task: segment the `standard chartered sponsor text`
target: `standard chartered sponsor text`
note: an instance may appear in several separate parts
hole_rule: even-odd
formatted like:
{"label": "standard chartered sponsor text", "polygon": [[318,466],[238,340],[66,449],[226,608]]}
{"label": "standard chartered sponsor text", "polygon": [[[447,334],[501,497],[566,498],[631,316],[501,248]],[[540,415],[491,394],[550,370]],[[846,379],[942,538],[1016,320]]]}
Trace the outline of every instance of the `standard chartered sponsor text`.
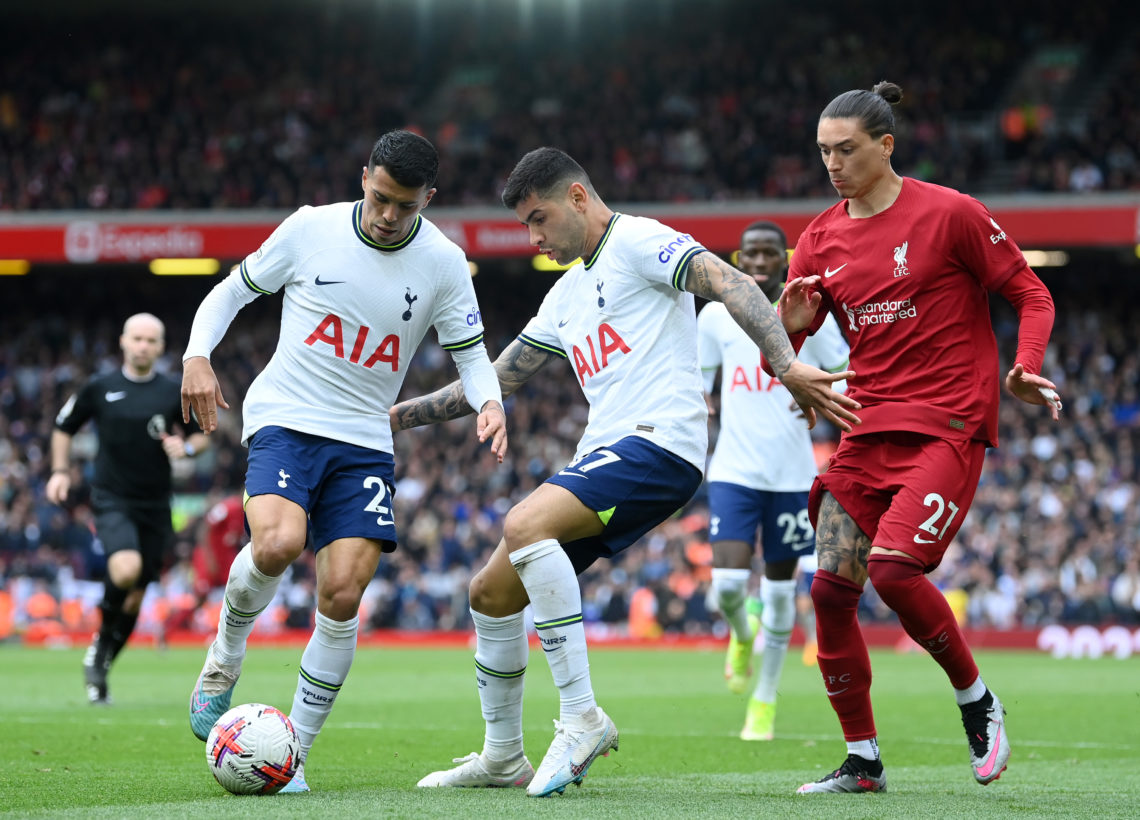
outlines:
{"label": "standard chartered sponsor text", "polygon": [[917,309],[912,303],[911,299],[897,300],[873,302],[857,306],[853,310],[858,322],[862,326],[894,322],[900,319],[917,317]]}

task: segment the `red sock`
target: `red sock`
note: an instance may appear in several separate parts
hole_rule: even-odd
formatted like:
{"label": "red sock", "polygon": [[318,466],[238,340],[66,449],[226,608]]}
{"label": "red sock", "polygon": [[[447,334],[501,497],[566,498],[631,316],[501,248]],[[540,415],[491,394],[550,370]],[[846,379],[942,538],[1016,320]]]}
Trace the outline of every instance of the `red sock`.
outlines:
{"label": "red sock", "polygon": [[927,579],[920,566],[909,560],[877,555],[871,557],[868,563],[868,573],[874,588],[885,603],[898,614],[901,624],[909,636],[925,649],[946,672],[953,686],[958,689],[966,689],[978,679],[979,671],[964,636],[944,595]]}
{"label": "red sock", "polygon": [[875,738],[876,734],[870,696],[872,673],[868,652],[857,618],[857,610],[862,591],[861,586],[836,574],[821,569],[816,571],[811,589],[811,596],[815,607],[817,624],[818,662],[830,702],[840,721],[845,740],[854,741]]}

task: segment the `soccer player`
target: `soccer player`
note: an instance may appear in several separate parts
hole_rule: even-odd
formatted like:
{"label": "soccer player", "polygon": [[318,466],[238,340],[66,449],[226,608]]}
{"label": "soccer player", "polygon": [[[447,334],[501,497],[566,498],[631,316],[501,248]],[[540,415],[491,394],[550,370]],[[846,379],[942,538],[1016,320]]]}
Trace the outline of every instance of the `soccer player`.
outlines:
{"label": "soccer player", "polygon": [[988,785],[1004,771],[1010,752],[1002,703],[986,685],[946,599],[925,575],[937,566],[962,523],[975,493],[986,447],[996,446],[999,393],[998,359],[987,294],[997,291],[1013,305],[1020,319],[1015,364],[1004,377],[1007,391],[1025,403],[1048,406],[1055,420],[1062,406],[1053,383],[1039,375],[1053,320],[1053,300],[1020,251],[980,202],[952,190],[896,174],[890,162],[895,143],[893,105],[902,98],[899,86],[884,81],[871,90],[853,90],[838,96],[821,112],[816,140],[832,184],[843,200],[816,217],[799,238],[780,305],[781,320],[796,344],[834,314],[851,345],[851,361],[860,376],[849,383],[849,395],[862,405],[862,425],[843,436],[827,470],[815,479],[809,499],[819,565],[811,589],[817,617],[818,661],[827,694],[841,724],[849,755],[841,766],[817,782],[801,785],[799,793],[882,791],[886,785],[870,698],[871,664],[855,613],[867,578],[907,632],[947,672],[968,738],[973,777]]}
{"label": "soccer player", "polygon": [[[87,421],[93,420],[99,440],[91,491],[97,533],[108,556],[100,627],[83,659],[84,677],[88,702],[97,706],[111,703],[107,680],[110,666],[125,646],[135,626],[148,582],[157,579],[173,537],[171,518],[171,461],[195,456],[206,448],[209,440],[189,417],[183,419],[178,382],[153,369],[165,346],[165,324],[151,313],[139,313],[126,319],[119,341],[125,359],[121,370],[93,377],[66,403],[57,416],[51,440],[52,474],[45,488],[48,501],[63,506],[73,485],[69,453],[73,437]],[[183,420],[188,436],[178,432]]]}
{"label": "soccer player", "polygon": [[168,618],[166,626],[167,631],[186,628],[195,614],[208,600],[212,591],[223,588],[227,582],[230,568],[245,539],[244,499],[242,494],[230,494],[211,504],[201,520],[201,540],[192,548],[191,565],[193,569],[193,604],[174,613]]}
{"label": "soccer player", "polygon": [[[707,446],[707,414],[697,359],[694,293],[721,302],[767,355],[813,425],[817,411],[846,430],[856,403],[831,389],[831,383],[852,374],[828,374],[797,361],[774,309],[752,280],[705,249],[690,236],[650,219],[615,213],[599,197],[585,171],[566,153],[546,146],[526,154],[510,174],[501,199],[529,230],[531,242],[558,264],[575,263],[550,290],[536,314],[494,363],[504,394],[510,394],[550,361],[567,359],[591,408],[574,460],[507,512],[502,542],[470,584],[471,611],[476,630],[476,675],[486,728],[484,750],[456,760],[459,766],[425,776],[419,786],[526,786],[530,796],[547,796],[583,779],[594,759],[618,747],[618,729],[596,702],[589,674],[578,575],[598,558],[615,555],[687,502],[700,483]],[[522,687],[529,649],[522,612],[531,603],[536,629],[561,697],[553,742],[536,772],[523,753]],[[433,394],[398,404],[392,411],[394,430],[443,421],[471,412],[455,383]]]}
{"label": "soccer player", "polygon": [[[817,471],[810,432],[786,387],[762,371],[760,350],[720,302],[709,302],[697,317],[699,359],[706,393],[713,391],[717,371],[721,371],[719,436],[708,468],[709,536],[713,551],[712,583],[718,606],[731,631],[724,672],[730,691],[741,694],[747,689],[758,625],[763,635],[762,661],[740,736],[743,740],[770,740],[773,736],[778,683],[796,619],[796,571],[800,558],[813,552],[815,541],[808,514],[808,492]],[[766,299],[775,304],[784,285],[788,268],[787,239],[777,224],[761,220],[746,227],[741,236],[739,268],[755,280]],[[800,349],[799,359],[829,372],[846,371],[848,364],[848,345],[831,317]],[[765,564],[760,586],[760,620],[745,610],[752,559],[758,529]]]}
{"label": "soccer player", "polygon": [[193,734],[204,740],[216,719],[229,708],[256,616],[270,603],[286,568],[303,553],[309,533],[316,552],[317,607],[314,632],[302,656],[291,717],[301,741],[301,767],[285,791],[308,791],[303,764],[348,674],[356,648],[359,602],[384,553],[395,550],[397,535],[392,513],[393,472],[392,439],[388,415],[417,347],[431,326],[457,365],[467,402],[480,409],[475,430],[501,460],[508,442],[498,380],[484,350],[481,317],[464,253],[420,213],[434,196],[439,155],[429,141],[408,131],[391,131],[377,139],[362,175],[363,200],[297,210],[204,299],[195,317],[184,363],[183,412],[194,409],[207,434],[216,428],[217,406],[227,407],[208,358],[240,308],[261,294],[284,290],[280,335],[275,355],[249,388],[243,407],[243,442],[249,446],[245,511],[252,538],[230,567],[219,628],[189,702]]}

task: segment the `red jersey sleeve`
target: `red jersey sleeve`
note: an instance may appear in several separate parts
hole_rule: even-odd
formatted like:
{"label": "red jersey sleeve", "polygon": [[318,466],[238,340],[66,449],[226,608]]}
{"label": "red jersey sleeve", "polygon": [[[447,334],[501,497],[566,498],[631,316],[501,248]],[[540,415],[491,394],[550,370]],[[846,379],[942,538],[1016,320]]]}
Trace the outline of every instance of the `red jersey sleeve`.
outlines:
{"label": "red jersey sleeve", "polygon": [[1026,264],[1020,269],[1008,278],[1000,290],[1001,295],[1013,305],[1019,317],[1018,347],[1015,361],[1021,363],[1028,373],[1040,374],[1046,348],[1055,316],[1054,304],[1048,289]]}
{"label": "red jersey sleeve", "polygon": [[1026,266],[1025,258],[1016,244],[1005,232],[982,203],[964,194],[958,194],[958,206],[954,210],[950,223],[953,240],[952,246],[963,267],[974,274],[988,291],[997,292],[1013,274]]}

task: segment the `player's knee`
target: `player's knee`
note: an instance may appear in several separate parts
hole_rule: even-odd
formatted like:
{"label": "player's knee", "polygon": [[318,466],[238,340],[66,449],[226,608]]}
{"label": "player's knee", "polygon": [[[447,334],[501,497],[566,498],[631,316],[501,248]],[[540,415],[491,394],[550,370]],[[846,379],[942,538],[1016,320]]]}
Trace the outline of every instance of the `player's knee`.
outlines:
{"label": "player's knee", "polygon": [[811,598],[817,612],[835,611],[848,609],[853,611],[857,609],[862,590],[861,586],[850,580],[824,570],[820,570],[815,573],[811,587]]}
{"label": "player's knee", "polygon": [[305,546],[305,541],[279,528],[268,528],[258,533],[252,542],[252,556],[255,567],[262,573],[272,576],[280,576],[288,566],[300,556]]}
{"label": "player's knee", "polygon": [[121,550],[112,554],[108,560],[107,571],[112,584],[121,589],[133,589],[138,583],[142,574],[143,562],[141,554],[134,550]]}
{"label": "player's knee", "polygon": [[494,574],[483,570],[474,576],[469,585],[469,596],[470,606],[473,610],[489,617],[506,617],[522,611],[527,603],[525,593],[520,584],[521,596]]}
{"label": "player's knee", "polygon": [[915,588],[924,582],[925,575],[921,566],[906,560],[884,560],[876,557],[868,562],[868,575],[876,591],[886,605],[895,610],[897,604],[909,599]]}
{"label": "player's knee", "polygon": [[363,590],[354,584],[350,583],[318,590],[318,610],[322,615],[335,621],[349,621],[358,613]]}
{"label": "player's knee", "polygon": [[516,505],[509,510],[504,520],[503,529],[503,541],[507,544],[513,546],[524,546],[540,539],[532,537],[531,520],[526,514],[520,511],[520,507]]}

